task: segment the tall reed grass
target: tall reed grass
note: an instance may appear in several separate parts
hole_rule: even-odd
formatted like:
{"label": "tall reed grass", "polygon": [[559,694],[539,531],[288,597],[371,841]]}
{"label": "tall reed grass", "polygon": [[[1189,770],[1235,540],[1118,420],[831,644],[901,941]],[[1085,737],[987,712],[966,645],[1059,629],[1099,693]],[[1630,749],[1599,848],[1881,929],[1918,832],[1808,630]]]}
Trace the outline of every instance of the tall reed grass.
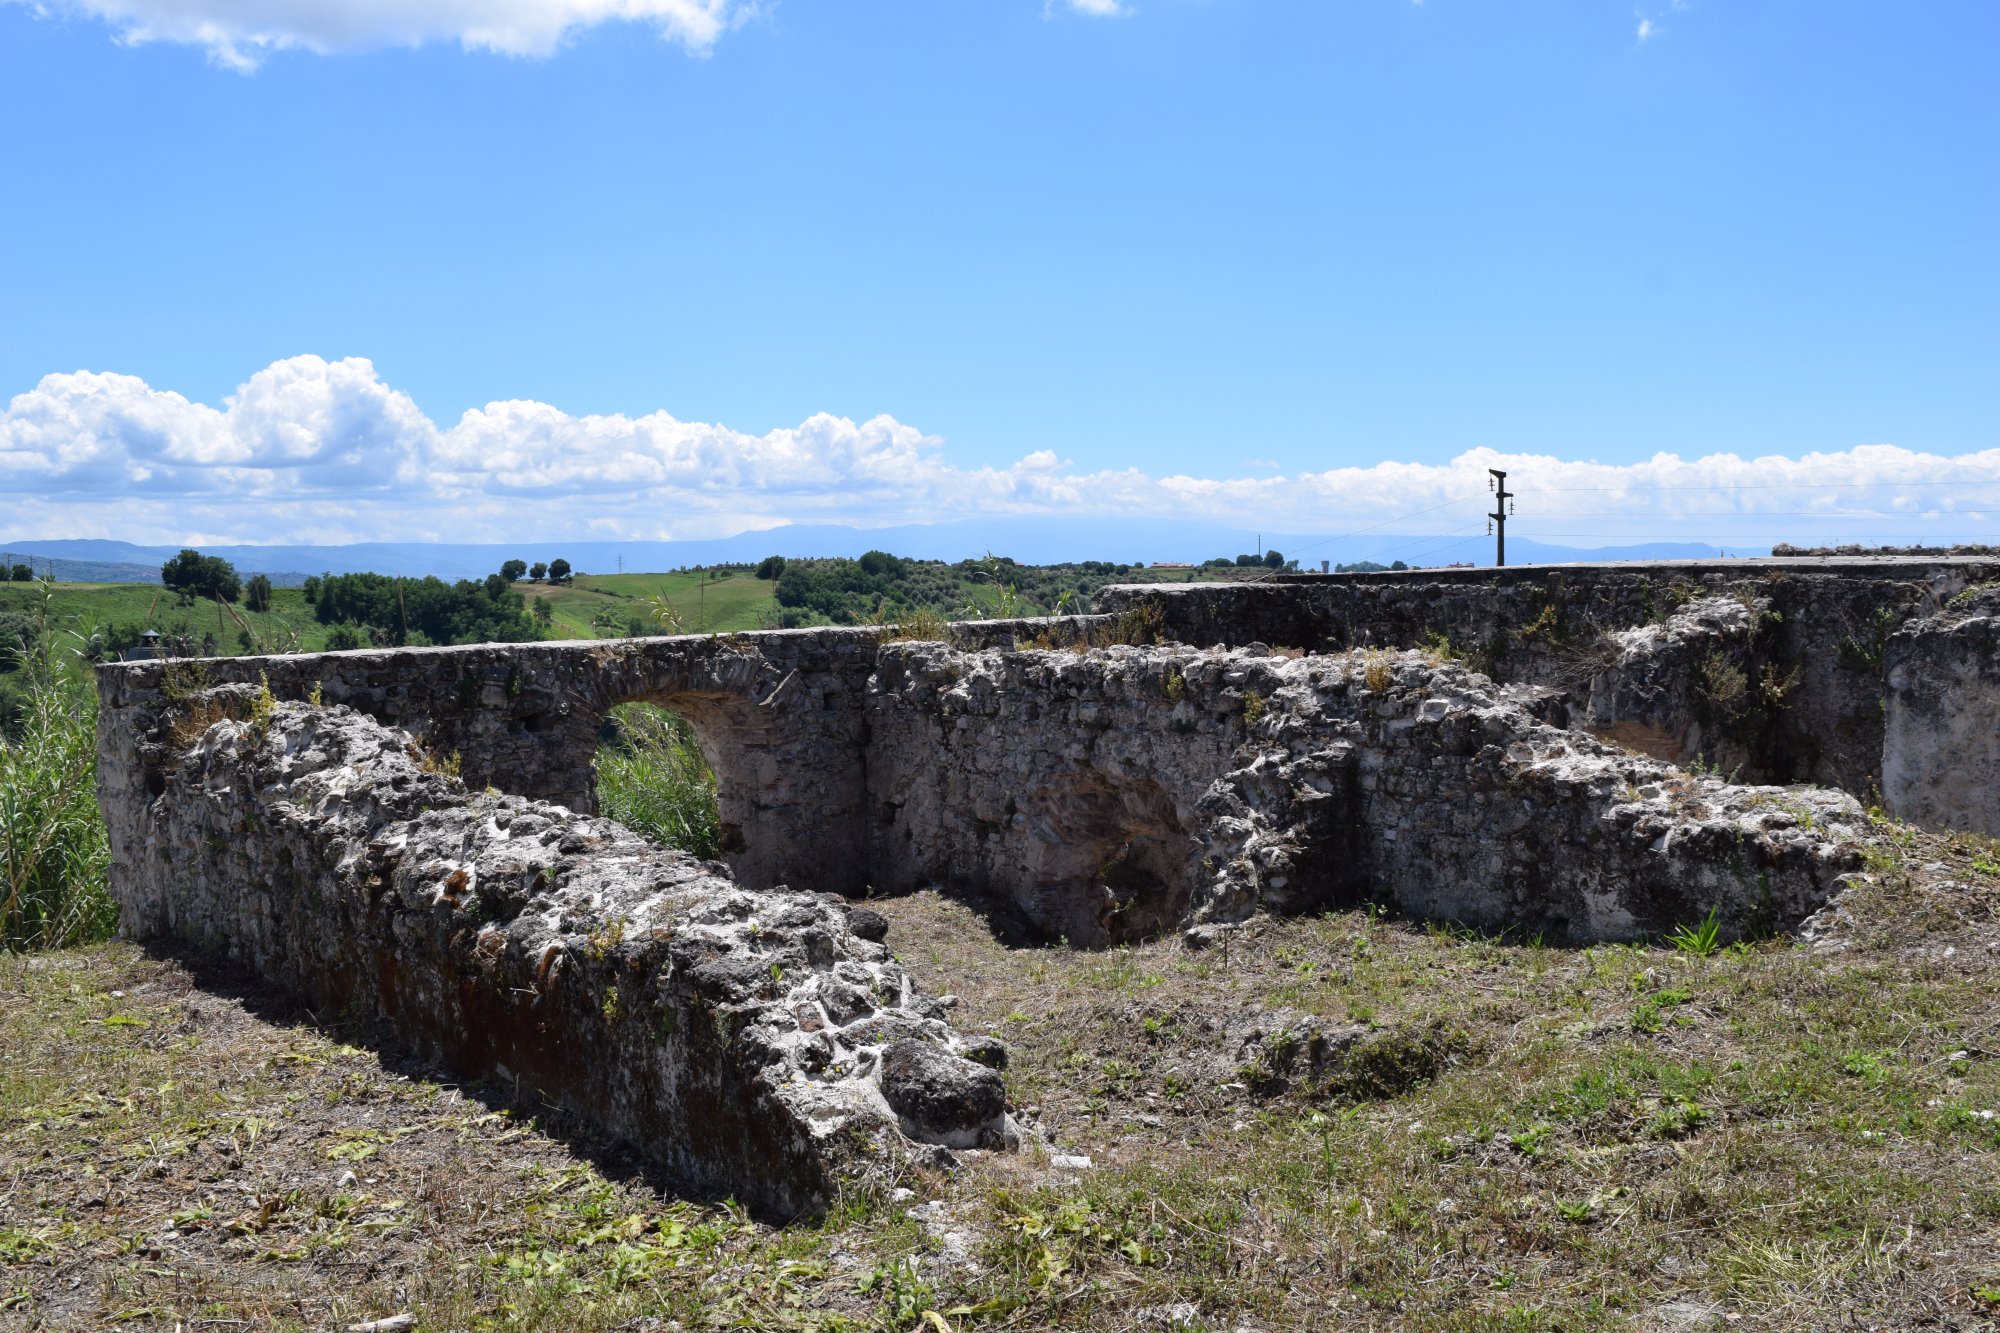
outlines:
{"label": "tall reed grass", "polygon": [[719,852],[719,827],[714,778],[686,720],[669,711],[650,704],[627,704],[611,711],[611,734],[596,755],[596,779],[600,813],[669,846],[709,859]]}
{"label": "tall reed grass", "polygon": [[60,651],[44,607],[37,640],[16,669],[22,708],[0,740],[0,948],[16,951],[64,947],[107,936],[116,923],[116,910],[107,890],[108,846],[95,791],[96,695],[87,667],[77,654]]}

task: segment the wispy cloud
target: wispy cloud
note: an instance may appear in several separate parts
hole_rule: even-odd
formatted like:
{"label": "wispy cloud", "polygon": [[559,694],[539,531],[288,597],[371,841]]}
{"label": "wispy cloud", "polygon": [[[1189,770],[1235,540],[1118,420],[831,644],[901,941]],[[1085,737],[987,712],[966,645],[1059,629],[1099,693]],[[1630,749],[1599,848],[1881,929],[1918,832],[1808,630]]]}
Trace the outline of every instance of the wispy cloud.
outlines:
{"label": "wispy cloud", "polygon": [[1656,24],[1650,19],[1641,17],[1638,22],[1636,31],[1637,39],[1641,42],[1647,41],[1657,35],[1660,30]]}
{"label": "wispy cloud", "polygon": [[486,404],[440,426],[363,360],[298,356],[264,367],[215,407],[116,373],[51,374],[0,410],[0,485],[9,537],[102,535],[138,541],[494,540],[509,537],[644,539],[703,537],[806,521],[872,526],[1004,515],[1202,519],[1274,530],[1327,533],[1390,524],[1389,531],[1448,534],[1479,531],[1488,502],[1486,468],[1507,468],[1519,505],[1514,533],[1582,546],[1676,537],[1725,543],[1763,538],[1976,537],[2000,526],[2000,449],[1948,458],[1879,444],[1793,458],[1663,454],[1626,466],[1475,448],[1439,465],[1401,462],[1253,477],[1156,476],[1135,468],[1083,471],[1044,449],[1002,466],[964,466],[937,437],[885,414],[862,422],[822,413],[794,426],[757,435],[668,415],[575,415],[526,399]]}
{"label": "wispy cloud", "polygon": [[[469,49],[526,57],[549,56],[582,30],[616,20],[646,25],[695,54],[706,54],[724,33],[759,14],[762,0],[307,0],[15,0],[0,1],[25,5],[39,17],[76,13],[109,24],[124,44],[168,42],[202,46],[216,64],[243,72],[254,71],[271,53],[292,50],[335,55],[448,41]],[[1119,17],[1134,12],[1128,0],[1061,0],[1069,10],[1098,17]]]}
{"label": "wispy cloud", "polygon": [[520,56],[546,56],[577,31],[615,19],[648,25],[695,53],[706,52],[725,31],[756,13],[756,0],[392,0],[315,0],[310,4],[291,0],[0,0],[28,4],[38,15],[77,13],[109,23],[125,43],[172,42],[202,45],[219,65],[245,71],[253,69],[271,52],[295,49],[330,54],[453,41],[467,48]]}

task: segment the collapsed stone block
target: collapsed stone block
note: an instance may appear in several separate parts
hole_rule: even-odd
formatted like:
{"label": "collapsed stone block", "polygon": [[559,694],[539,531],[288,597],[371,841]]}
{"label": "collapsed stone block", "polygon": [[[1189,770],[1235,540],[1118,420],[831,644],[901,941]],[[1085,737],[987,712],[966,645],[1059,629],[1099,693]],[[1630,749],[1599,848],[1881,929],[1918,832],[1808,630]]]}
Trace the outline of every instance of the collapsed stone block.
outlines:
{"label": "collapsed stone block", "polygon": [[814,893],[745,890],[719,865],[663,849],[616,824],[520,797],[475,793],[435,768],[409,736],[347,710],[268,702],[208,727],[166,773],[114,881],[129,936],[170,939],[235,960],[302,999],[321,1017],[381,1021],[413,1052],[471,1076],[490,1075],[572,1111],[686,1184],[787,1217],[821,1208],[843,1185],[912,1152],[1005,1145],[1014,1139],[999,1075],[954,1053],[963,1043],[880,942],[879,920],[854,922],[843,903]]}

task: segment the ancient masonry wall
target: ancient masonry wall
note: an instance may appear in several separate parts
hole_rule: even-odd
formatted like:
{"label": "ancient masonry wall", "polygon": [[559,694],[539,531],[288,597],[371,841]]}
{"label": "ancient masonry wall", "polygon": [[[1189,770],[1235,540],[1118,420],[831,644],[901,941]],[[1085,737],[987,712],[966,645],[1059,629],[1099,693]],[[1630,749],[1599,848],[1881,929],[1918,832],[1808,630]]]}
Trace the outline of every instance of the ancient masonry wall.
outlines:
{"label": "ancient masonry wall", "polygon": [[454,1070],[511,1081],[522,1094],[565,1106],[694,1188],[732,1195],[780,1217],[821,1208],[846,1178],[891,1165],[912,1146],[1004,1147],[1014,1138],[998,1074],[955,1053],[967,1049],[882,946],[882,919],[808,892],[747,892],[718,866],[662,849],[615,824],[516,796],[481,794],[425,768],[410,736],[342,707],[265,703],[243,687],[204,695],[195,704],[242,719],[216,721],[175,756],[160,793],[126,835],[115,878],[127,931],[229,956],[309,1003],[320,1016],[383,1021],[401,1045]]}
{"label": "ancient masonry wall", "polygon": [[[856,892],[937,882],[976,885],[1007,895],[1047,937],[1101,945],[1189,922],[1379,898],[1424,915],[1587,940],[1645,935],[1717,911],[1731,930],[1784,927],[1817,907],[1853,859],[1845,832],[1859,809],[1834,793],[1773,794],[1701,780],[1541,720],[1561,704],[1545,690],[1500,691],[1466,669],[1411,653],[1304,657],[1168,646],[1044,650],[882,642],[859,632],[684,640],[453,650],[286,659],[218,664],[294,697],[394,700],[399,721],[428,707],[450,724],[425,732],[430,755],[496,737],[506,754],[550,754],[548,770],[568,775],[588,763],[596,711],[627,698],[653,698],[688,711],[717,769],[720,799],[735,831],[726,856],[747,886]],[[129,867],[156,853],[155,803],[173,784],[173,681],[151,664],[108,669],[103,678],[101,782],[121,898]],[[462,759],[470,783],[533,788],[547,772],[471,748]],[[564,727],[523,730],[470,716],[485,707],[502,717],[554,697],[572,707]],[[451,682],[519,670],[521,687],[446,692]],[[128,910],[128,928],[146,934],[153,922]],[[1017,636],[980,630],[967,643]]]}
{"label": "ancient masonry wall", "polygon": [[[1881,792],[1893,814],[1921,815],[1897,807],[1882,767],[1889,719],[1899,705],[1884,658],[1899,628],[1938,613],[1955,597],[2000,578],[2000,561],[1975,558],[1883,558],[1642,563],[1298,577],[1251,585],[1143,585],[1102,590],[1094,609],[1114,613],[1146,608],[1170,638],[1193,644],[1260,642],[1323,652],[1351,647],[1438,645],[1501,683],[1531,683],[1561,690],[1569,699],[1569,723],[1671,759],[1736,773],[1746,781],[1833,785],[1870,800]],[[2000,793],[1988,793],[1993,815],[2000,814]]]}
{"label": "ancient masonry wall", "polygon": [[2000,618],[2000,590],[1976,589],[1953,600],[1941,614],[1909,622],[1888,639],[1884,652],[1888,689],[1882,771],[1884,805],[1903,817],[1928,826],[1968,830],[2000,838]]}
{"label": "ancient masonry wall", "polygon": [[1687,773],[1537,719],[1535,691],[1511,698],[1474,673],[1412,653],[1284,657],[1253,649],[1117,648],[1085,654],[959,651],[914,643],[884,648],[870,714],[871,871],[881,887],[962,882],[1004,892],[1045,934],[1088,946],[1148,935],[1181,923],[1384,900],[1422,917],[1534,932],[1574,943],[1655,934],[1714,912],[1730,934],[1788,928],[1822,905],[1858,859],[1864,812],[1840,792],[1741,787]]}

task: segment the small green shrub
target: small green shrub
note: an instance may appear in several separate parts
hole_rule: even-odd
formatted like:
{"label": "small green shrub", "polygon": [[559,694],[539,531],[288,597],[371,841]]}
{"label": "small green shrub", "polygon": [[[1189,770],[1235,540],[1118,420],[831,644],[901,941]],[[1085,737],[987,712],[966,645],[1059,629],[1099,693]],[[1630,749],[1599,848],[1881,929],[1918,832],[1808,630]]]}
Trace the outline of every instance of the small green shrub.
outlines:
{"label": "small green shrub", "polygon": [[920,607],[901,617],[899,621],[888,626],[883,637],[883,642],[913,641],[930,642],[949,642],[949,621],[943,613],[932,607]]}
{"label": "small green shrub", "polygon": [[1708,957],[1717,952],[1721,943],[1721,932],[1718,912],[1712,909],[1702,921],[1694,925],[1683,925],[1670,932],[1667,938],[1669,944],[1676,950],[1699,957]]}

